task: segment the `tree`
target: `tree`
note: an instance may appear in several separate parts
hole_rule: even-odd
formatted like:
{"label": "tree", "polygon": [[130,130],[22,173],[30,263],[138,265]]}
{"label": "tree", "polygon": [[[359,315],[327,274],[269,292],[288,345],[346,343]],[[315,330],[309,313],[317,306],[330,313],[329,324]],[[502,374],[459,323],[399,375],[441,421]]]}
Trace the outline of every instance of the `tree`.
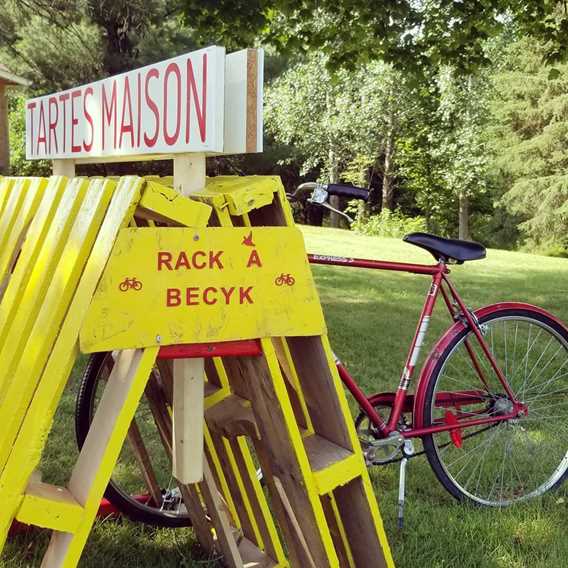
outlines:
{"label": "tree", "polygon": [[512,214],[521,216],[523,221],[520,226],[526,237],[535,245],[541,247],[556,245],[568,250],[568,136],[568,64],[562,64],[553,71],[541,63],[544,47],[524,39],[513,44],[505,51],[502,64],[494,76],[496,92],[492,102],[494,124],[490,131],[494,158],[494,166],[500,174],[504,191],[502,202]]}
{"label": "tree", "polygon": [[39,93],[59,90],[121,72],[195,48],[190,30],[181,22],[179,0],[6,0],[0,15],[0,57],[14,71],[32,80],[32,90]]}
{"label": "tree", "polygon": [[336,68],[379,59],[393,64],[403,70],[423,72],[425,68],[451,64],[461,72],[488,62],[484,47],[484,42],[512,24],[522,34],[548,42],[544,57],[554,63],[568,55],[568,9],[565,2],[516,0],[430,0],[426,1],[392,0],[378,4],[367,0],[304,0],[300,2],[288,0],[228,0],[197,2],[184,0],[184,9],[187,19],[202,42],[208,42],[213,37],[220,38],[223,43],[245,48],[258,40],[282,50],[302,52],[317,50],[327,54],[331,67]]}
{"label": "tree", "polygon": [[412,121],[410,117],[415,104],[413,91],[406,85],[403,76],[384,63],[373,62],[354,70],[329,71],[326,57],[315,53],[285,72],[266,91],[266,126],[277,142],[294,148],[295,156],[301,161],[303,173],[318,169],[323,180],[334,183],[342,179],[369,187],[371,181],[378,173],[381,185],[371,190],[372,194],[382,191],[382,207],[393,210],[395,206],[394,191],[396,172],[395,156],[399,138]]}

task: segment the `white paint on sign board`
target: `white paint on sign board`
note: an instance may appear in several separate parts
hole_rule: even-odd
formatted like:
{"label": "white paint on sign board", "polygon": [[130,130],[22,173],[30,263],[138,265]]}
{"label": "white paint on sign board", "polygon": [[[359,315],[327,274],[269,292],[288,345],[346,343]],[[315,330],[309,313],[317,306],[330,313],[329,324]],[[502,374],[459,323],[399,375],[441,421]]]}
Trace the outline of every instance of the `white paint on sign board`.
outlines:
{"label": "white paint on sign board", "polygon": [[[225,57],[225,48],[214,46],[99,81],[27,101],[26,106],[26,154],[28,159],[71,159],[88,162],[171,156],[176,153],[197,153],[214,154],[262,151],[262,50],[244,50]],[[251,88],[250,61],[255,60],[255,88]],[[256,136],[251,136],[253,122]]]}

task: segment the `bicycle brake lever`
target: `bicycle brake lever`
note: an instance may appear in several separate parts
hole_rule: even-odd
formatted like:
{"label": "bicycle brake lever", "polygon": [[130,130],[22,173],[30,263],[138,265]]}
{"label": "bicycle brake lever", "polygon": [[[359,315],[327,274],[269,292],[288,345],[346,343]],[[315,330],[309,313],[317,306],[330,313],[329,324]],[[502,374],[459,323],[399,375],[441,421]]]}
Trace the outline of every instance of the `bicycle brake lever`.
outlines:
{"label": "bicycle brake lever", "polygon": [[331,211],[345,218],[349,223],[353,223],[355,221],[348,214],[335,208],[328,203],[326,202],[322,202],[324,203],[316,203],[319,205],[326,208]]}

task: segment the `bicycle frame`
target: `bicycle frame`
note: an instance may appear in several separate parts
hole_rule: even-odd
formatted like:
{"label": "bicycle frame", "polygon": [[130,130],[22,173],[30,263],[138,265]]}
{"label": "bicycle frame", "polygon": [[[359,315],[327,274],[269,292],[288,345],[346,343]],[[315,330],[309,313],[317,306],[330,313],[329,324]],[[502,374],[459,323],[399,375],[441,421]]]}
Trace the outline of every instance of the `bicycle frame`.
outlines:
{"label": "bicycle frame", "polygon": [[[466,306],[448,277],[450,271],[446,263],[442,261],[433,265],[394,262],[325,255],[309,254],[308,259],[311,264],[339,266],[377,270],[395,271],[430,276],[433,281],[426,296],[397,390],[393,393],[386,393],[371,399],[367,398],[343,364],[337,359],[337,366],[340,378],[383,438],[398,430],[399,421],[404,412],[415,412],[414,395],[408,395],[408,388],[413,378],[415,369],[437,299],[441,295],[453,321],[461,321],[471,329],[485,356],[513,405],[510,413],[475,419],[462,420],[456,423],[441,423],[425,427],[413,423],[413,426],[400,432],[404,438],[414,438],[443,431],[460,430],[468,427],[492,424],[512,419],[526,412],[526,407],[515,398],[505,377],[484,339],[475,315]],[[475,392],[459,392],[438,393],[436,402],[449,406],[456,405],[460,400],[471,402]],[[482,384],[487,384],[482,368],[472,347],[466,339],[465,346]],[[377,402],[380,396],[383,403],[392,408],[387,421],[376,411],[372,402]],[[417,395],[427,387],[422,374],[416,389]],[[479,392],[480,402],[483,400]]]}

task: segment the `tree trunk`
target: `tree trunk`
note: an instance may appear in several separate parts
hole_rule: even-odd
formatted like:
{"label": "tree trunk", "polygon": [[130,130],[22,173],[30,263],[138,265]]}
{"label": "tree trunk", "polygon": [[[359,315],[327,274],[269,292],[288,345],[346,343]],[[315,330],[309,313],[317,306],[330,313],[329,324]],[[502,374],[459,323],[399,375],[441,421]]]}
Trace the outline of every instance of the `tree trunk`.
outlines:
{"label": "tree trunk", "polygon": [[[330,176],[329,183],[336,183],[339,181],[338,166],[336,157],[332,147],[330,147],[329,150]],[[330,226],[334,228],[341,228],[341,216],[334,212],[330,212]],[[340,197],[336,196],[329,196],[329,202],[331,206],[337,209],[340,209],[341,203]]]}
{"label": "tree trunk", "polygon": [[389,129],[385,143],[385,152],[383,173],[382,194],[382,209],[388,209],[392,211],[394,208],[394,187],[392,183],[391,175],[393,151],[394,151],[393,136],[392,129]]}
{"label": "tree trunk", "polygon": [[469,217],[469,198],[466,194],[462,192],[459,196],[459,239],[467,240],[471,240],[470,236]]}

